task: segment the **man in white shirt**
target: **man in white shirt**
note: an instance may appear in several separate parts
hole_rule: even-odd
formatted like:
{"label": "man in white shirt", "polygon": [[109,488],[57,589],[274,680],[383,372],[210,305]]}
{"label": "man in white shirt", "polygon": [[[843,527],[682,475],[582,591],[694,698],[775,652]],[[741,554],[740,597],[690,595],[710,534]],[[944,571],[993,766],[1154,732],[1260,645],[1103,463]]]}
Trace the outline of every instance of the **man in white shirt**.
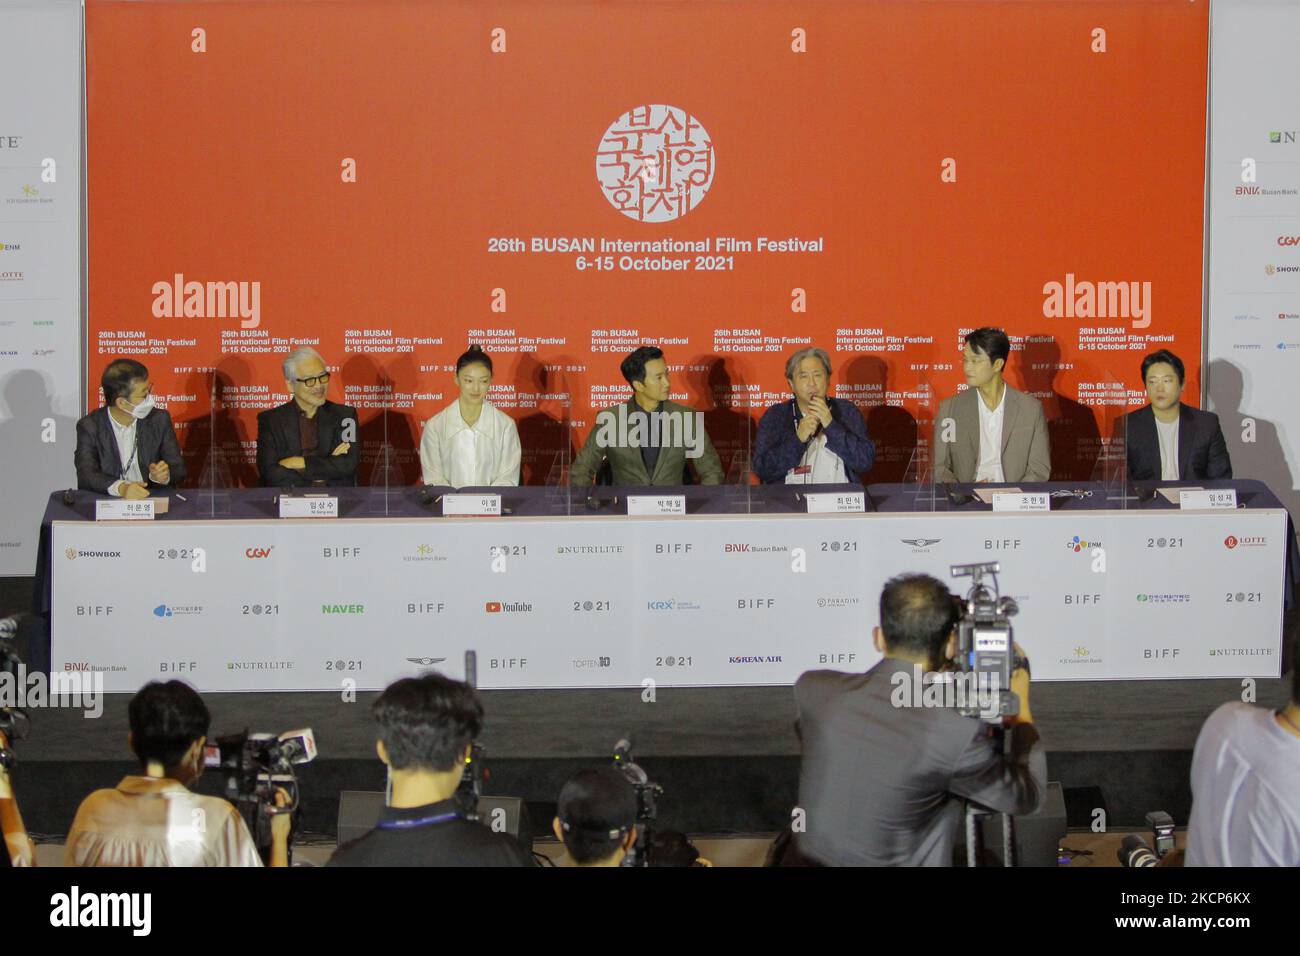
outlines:
{"label": "man in white shirt", "polygon": [[1205,723],[1195,744],[1191,774],[1193,801],[1187,839],[1185,866],[1300,866],[1300,668],[1295,668],[1290,702],[1280,711],[1235,701],[1220,706]]}
{"label": "man in white shirt", "polygon": [[77,441],[74,457],[79,489],[131,499],[147,498],[163,487],[175,487],[185,478],[186,470],[169,413],[155,406],[147,368],[135,360],[119,359],[109,364],[100,381],[106,405],[83,417],[77,424]]}
{"label": "man in white shirt", "polygon": [[459,488],[477,486],[513,486],[519,484],[521,448],[515,421],[486,400],[492,381],[491,358],[477,345],[473,345],[458,359],[455,379],[460,392],[458,400],[426,422],[422,435],[420,453],[424,484]]}
{"label": "man in white shirt", "polygon": [[1048,482],[1051,472],[1050,444],[1044,412],[1039,401],[1009,386],[1003,378],[1010,351],[1010,340],[1003,330],[984,326],[969,333],[965,338],[962,366],[969,389],[942,401],[934,425],[934,455],[933,476],[935,482]]}

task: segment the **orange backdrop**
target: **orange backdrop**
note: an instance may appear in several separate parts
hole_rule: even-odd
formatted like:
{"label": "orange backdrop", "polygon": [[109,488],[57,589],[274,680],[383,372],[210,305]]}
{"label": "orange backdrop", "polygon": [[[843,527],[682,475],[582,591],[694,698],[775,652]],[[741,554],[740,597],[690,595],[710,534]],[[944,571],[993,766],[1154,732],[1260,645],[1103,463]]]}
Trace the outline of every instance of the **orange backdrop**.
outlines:
{"label": "orange backdrop", "polygon": [[[1188,398],[1199,395],[1208,3],[1170,2],[732,3],[557,2],[88,2],[89,407],[98,401],[98,379],[110,356],[131,353],[149,365],[158,395],[177,421],[196,481],[213,443],[231,454],[235,480],[251,483],[256,410],[287,399],[279,362],[292,342],[311,341],[338,370],[330,396],[361,408],[364,482],[384,441],[396,450],[406,480],[416,480],[419,426],[456,395],[448,368],[470,340],[486,339],[497,366],[495,401],[520,420],[527,481],[544,482],[592,426],[592,409],[620,398],[623,340],[665,340],[676,393],[702,410],[723,456],[739,469],[760,409],[784,395],[783,358],[805,339],[832,352],[838,394],[858,402],[880,447],[874,480],[898,479],[918,444],[925,455],[933,406],[960,383],[960,332],[982,324],[1002,325],[1017,340],[1008,380],[1046,401],[1057,477],[1087,477],[1112,417],[1140,399],[1140,355],[1163,345],[1181,353],[1189,368]],[[693,149],[712,148],[712,184],[684,216],[660,223],[633,220],[611,205],[595,173],[605,131],[630,109],[664,103],[694,117]],[[719,268],[664,272],[579,269],[575,253],[530,252],[533,237],[696,241],[718,237],[823,240],[823,252],[736,252]],[[162,314],[156,285],[184,281],[258,284],[258,328],[244,329],[240,316]],[[1143,312],[1097,317],[1045,314],[1045,284],[1129,281],[1150,290]],[[523,240],[525,252],[489,252],[491,238]]]}

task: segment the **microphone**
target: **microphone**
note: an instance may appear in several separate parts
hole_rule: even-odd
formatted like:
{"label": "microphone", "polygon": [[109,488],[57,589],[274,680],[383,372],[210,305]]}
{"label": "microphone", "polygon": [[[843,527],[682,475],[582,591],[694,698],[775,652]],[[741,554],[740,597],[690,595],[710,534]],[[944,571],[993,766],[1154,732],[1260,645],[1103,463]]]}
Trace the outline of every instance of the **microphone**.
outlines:
{"label": "microphone", "polygon": [[476,652],[468,649],[465,653],[465,682],[472,688],[477,688],[477,665]]}
{"label": "microphone", "polygon": [[627,762],[632,751],[632,735],[628,734],[618,740],[614,749],[614,761],[621,764]]}
{"label": "microphone", "polygon": [[68,489],[62,492],[62,501],[65,506],[72,506],[74,503],[74,489]]}

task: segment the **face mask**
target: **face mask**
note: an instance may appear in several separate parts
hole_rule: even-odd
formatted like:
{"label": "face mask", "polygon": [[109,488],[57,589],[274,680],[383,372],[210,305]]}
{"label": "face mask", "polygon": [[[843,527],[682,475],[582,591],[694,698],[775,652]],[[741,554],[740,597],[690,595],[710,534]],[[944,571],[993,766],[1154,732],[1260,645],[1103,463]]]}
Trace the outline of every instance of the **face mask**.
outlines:
{"label": "face mask", "polygon": [[130,413],[138,420],[142,420],[148,416],[155,406],[153,394],[149,394],[141,402],[132,409]]}

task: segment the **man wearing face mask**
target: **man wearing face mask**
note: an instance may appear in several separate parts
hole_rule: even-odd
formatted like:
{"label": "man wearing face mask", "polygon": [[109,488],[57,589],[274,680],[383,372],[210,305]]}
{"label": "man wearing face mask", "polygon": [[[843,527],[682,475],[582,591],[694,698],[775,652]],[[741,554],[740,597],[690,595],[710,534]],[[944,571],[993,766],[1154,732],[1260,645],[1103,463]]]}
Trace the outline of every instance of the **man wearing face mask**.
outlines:
{"label": "man wearing face mask", "polygon": [[[98,790],[86,798],[79,807],[65,845],[64,865],[83,867],[159,866],[262,866],[262,861],[243,818],[232,804],[221,798],[196,794],[188,788],[202,773],[210,715],[200,696],[181,680],[147,683],[129,704],[129,744],[139,761],[142,773],[125,777],[115,788]],[[290,815],[286,812],[272,816],[270,866],[287,867]],[[286,795],[281,789],[275,797],[282,807]]]}
{"label": "man wearing face mask", "polygon": [[83,417],[77,424],[77,440],[74,457],[79,489],[131,499],[145,499],[162,487],[179,485],[186,473],[169,412],[155,406],[147,367],[133,360],[119,359],[109,364],[100,380],[106,406]]}
{"label": "man wearing face mask", "polygon": [[355,486],[360,453],[356,408],[328,401],[327,394],[331,376],[321,356],[313,348],[301,347],[290,353],[283,363],[284,374],[292,399],[284,404],[258,414],[257,460],[262,485],[285,488],[310,485]]}

